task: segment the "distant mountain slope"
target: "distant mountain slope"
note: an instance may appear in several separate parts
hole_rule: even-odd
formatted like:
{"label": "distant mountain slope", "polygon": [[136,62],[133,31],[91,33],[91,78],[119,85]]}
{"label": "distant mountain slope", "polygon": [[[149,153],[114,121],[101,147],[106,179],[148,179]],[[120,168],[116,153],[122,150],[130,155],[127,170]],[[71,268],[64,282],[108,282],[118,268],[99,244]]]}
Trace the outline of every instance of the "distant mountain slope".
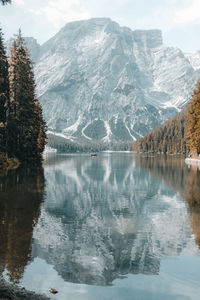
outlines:
{"label": "distant mountain slope", "polygon": [[[38,44],[36,39],[32,37],[25,37],[24,39],[24,43],[25,43],[29,51],[31,59],[33,63],[36,63],[39,58],[40,54],[40,50],[41,46]],[[7,54],[9,57],[10,48],[12,47],[14,39],[12,38],[11,38],[6,42]]]}
{"label": "distant mountain slope", "polygon": [[145,134],[178,112],[189,100],[193,90],[196,79],[200,77],[200,64],[198,64],[198,52],[184,55],[181,50],[163,45],[161,30],[133,30],[121,26],[107,18],[100,18],[70,23],[65,26],[52,38],[40,47],[36,43],[27,42],[31,53],[37,49],[37,55],[31,55],[35,61],[35,71],[38,95],[44,110],[44,115],[50,130],[90,141],[94,140],[106,142],[127,141],[133,141],[140,136]]}
{"label": "distant mountain slope", "polygon": [[189,150],[187,143],[187,128],[188,110],[184,109],[178,114],[167,121],[163,124],[159,126],[143,137],[139,138],[134,145],[134,149],[136,152],[163,153],[187,153]]}

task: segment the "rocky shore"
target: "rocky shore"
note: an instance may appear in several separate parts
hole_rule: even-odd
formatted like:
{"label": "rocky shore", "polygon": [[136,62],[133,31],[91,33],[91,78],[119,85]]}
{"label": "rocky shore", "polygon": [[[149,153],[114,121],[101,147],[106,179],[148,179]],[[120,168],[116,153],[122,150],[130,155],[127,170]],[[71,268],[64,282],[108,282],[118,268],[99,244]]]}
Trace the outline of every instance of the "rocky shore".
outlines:
{"label": "rocky shore", "polygon": [[1,278],[0,283],[0,300],[46,300],[51,299],[45,296],[36,294],[36,293],[25,290],[27,289],[17,287],[16,285],[12,285],[7,283],[3,280]]}

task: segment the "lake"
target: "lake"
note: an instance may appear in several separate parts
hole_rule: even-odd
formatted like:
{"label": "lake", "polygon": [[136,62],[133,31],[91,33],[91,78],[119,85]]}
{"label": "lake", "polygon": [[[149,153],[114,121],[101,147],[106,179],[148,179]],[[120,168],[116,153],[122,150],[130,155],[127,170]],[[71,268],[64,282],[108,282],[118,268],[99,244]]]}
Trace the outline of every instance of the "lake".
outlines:
{"label": "lake", "polygon": [[[34,167],[21,167],[6,174],[0,174],[0,273],[7,280],[39,293],[44,293],[53,299],[98,300],[131,300],[136,299],[161,300],[199,300],[200,290],[200,170],[195,166],[187,166],[181,157],[167,156],[143,157],[129,153],[101,153],[96,157],[92,157],[88,154],[60,155],[51,155],[46,158],[42,166]],[[59,294],[53,295],[49,293],[49,288],[55,288]]]}

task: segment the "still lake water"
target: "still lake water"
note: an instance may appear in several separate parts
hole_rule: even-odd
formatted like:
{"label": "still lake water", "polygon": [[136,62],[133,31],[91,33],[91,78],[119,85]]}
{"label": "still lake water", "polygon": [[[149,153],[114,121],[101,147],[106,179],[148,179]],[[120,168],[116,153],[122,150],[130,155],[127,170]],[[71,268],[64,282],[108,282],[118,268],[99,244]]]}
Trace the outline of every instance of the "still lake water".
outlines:
{"label": "still lake water", "polygon": [[[147,158],[133,155],[132,153],[102,153],[92,158],[88,155],[52,155],[45,160],[43,167],[31,168],[22,168],[0,175],[0,272],[7,280],[15,282],[31,290],[48,295],[51,299],[68,300],[132,300],[136,299],[161,300],[195,300],[200,299],[200,170],[196,167],[188,167],[181,158],[160,156]],[[55,288],[59,293],[54,296],[49,293],[49,288]]]}

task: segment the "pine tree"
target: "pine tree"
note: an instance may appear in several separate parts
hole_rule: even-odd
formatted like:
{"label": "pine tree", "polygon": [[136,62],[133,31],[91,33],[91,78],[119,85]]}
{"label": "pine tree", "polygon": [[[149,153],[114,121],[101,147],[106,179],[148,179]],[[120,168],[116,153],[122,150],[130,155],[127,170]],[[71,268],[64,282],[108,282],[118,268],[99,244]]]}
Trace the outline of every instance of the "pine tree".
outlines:
{"label": "pine tree", "polygon": [[1,28],[0,30],[0,152],[5,152],[6,146],[6,106],[8,105],[9,95],[9,88],[8,69],[8,63],[5,50],[3,43],[3,38]]}
{"label": "pine tree", "polygon": [[191,151],[198,155],[200,154],[200,79],[197,83],[196,88],[193,93],[193,96],[190,102],[188,114],[188,134],[190,151]]}
{"label": "pine tree", "polygon": [[17,110],[18,104],[16,99],[16,95],[18,95],[17,90],[17,84],[15,84],[17,77],[17,59],[16,46],[16,42],[14,42],[13,46],[10,50],[9,67],[9,81],[11,89],[10,88],[10,93],[9,104],[7,108],[8,109],[7,116],[7,149],[8,157],[13,158],[11,157],[16,157],[15,152],[16,154],[18,134],[18,125],[19,121],[17,118]]}
{"label": "pine tree", "polygon": [[187,137],[186,133],[188,114],[188,110],[184,109],[178,114],[167,121],[153,130],[143,137],[137,140],[134,145],[134,150],[138,152],[144,152],[165,153],[187,153],[189,150],[187,144]]}
{"label": "pine tree", "polygon": [[11,3],[11,0],[0,0],[0,1],[3,5],[7,5],[5,4]]}
{"label": "pine tree", "polygon": [[[20,31],[18,36],[14,43],[10,53],[9,66],[10,92],[10,104],[8,118],[8,124],[9,148],[8,155],[11,157],[15,156],[21,161],[26,161],[32,159],[39,159],[44,148],[46,135],[45,134],[45,124],[42,117],[41,109],[35,95],[35,85],[32,67],[32,63],[29,57],[28,51],[23,42],[23,41]],[[39,136],[43,136],[43,140],[41,140],[40,147],[38,142]]]}
{"label": "pine tree", "polygon": [[37,146],[38,156],[40,157],[44,150],[46,143],[46,124],[43,118],[41,105],[40,104],[38,100],[36,100],[35,103],[35,113],[37,121],[37,129],[36,127],[37,135]]}

